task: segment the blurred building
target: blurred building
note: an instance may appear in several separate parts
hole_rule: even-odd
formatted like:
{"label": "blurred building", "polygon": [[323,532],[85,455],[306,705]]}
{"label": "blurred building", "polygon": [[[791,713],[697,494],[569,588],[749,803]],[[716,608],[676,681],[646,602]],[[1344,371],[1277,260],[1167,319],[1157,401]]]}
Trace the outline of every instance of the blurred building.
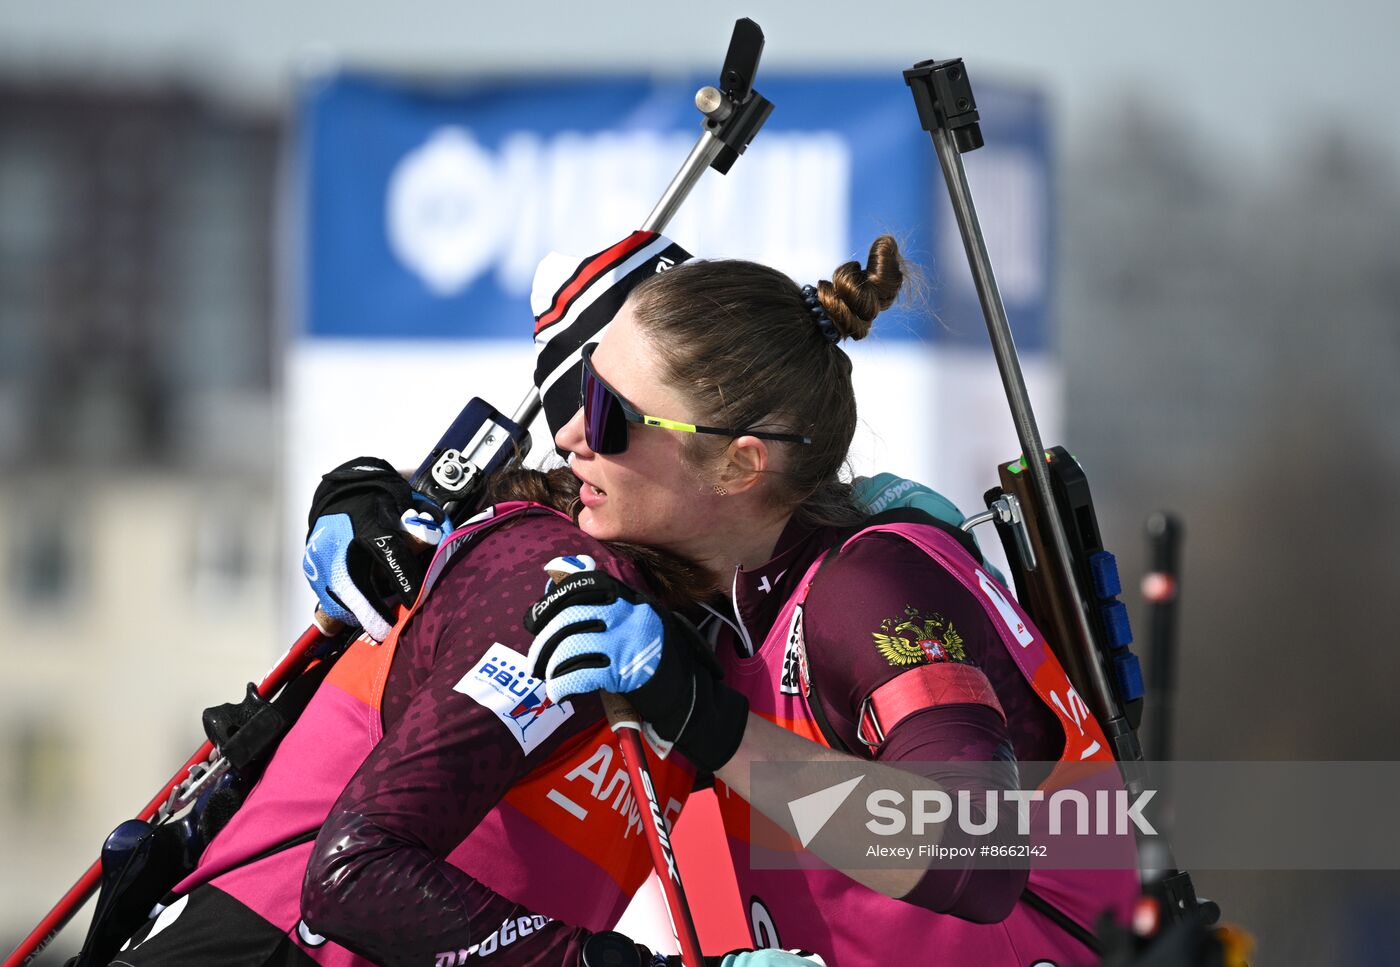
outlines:
{"label": "blurred building", "polygon": [[[10,632],[0,644],[10,675],[0,682],[0,826],[8,832],[0,889],[0,945],[18,940],[96,857],[102,840],[116,823],[137,811],[202,741],[198,712],[207,705],[237,699],[239,681],[260,677],[274,655],[275,593],[274,552],[280,436],[274,388],[271,258],[275,167],[282,130],[271,118],[235,114],[176,90],[10,85],[0,87],[0,602]],[[75,926],[52,956],[82,941]]]}

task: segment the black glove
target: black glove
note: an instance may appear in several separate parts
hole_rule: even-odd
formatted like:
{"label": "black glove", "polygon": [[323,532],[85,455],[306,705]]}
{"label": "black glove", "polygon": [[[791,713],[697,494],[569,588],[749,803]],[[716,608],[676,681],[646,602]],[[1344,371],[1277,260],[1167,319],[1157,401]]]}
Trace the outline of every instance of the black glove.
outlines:
{"label": "black glove", "polygon": [[602,571],[576,573],[546,593],[525,615],[525,629],[535,636],[529,652],[534,677],[546,680],[549,697],[555,701],[601,689],[625,695],[658,738],[679,748],[696,767],[713,772],[727,762],[738,748],[747,723],[748,703],[743,695],[722,683],[720,669],[693,625]]}
{"label": "black glove", "polygon": [[433,549],[450,526],[440,505],[414,490],[392,466],[378,458],[360,457],[343,464],[324,476],[313,497],[303,569],[327,616],[361,628],[377,640],[383,641],[395,624],[397,604],[411,606],[417,598]]}

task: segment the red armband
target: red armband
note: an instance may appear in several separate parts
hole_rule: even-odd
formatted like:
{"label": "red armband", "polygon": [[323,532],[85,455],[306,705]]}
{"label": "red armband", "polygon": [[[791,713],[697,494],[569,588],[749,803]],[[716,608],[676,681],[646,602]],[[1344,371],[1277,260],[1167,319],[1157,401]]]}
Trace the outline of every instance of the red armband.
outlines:
{"label": "red armband", "polygon": [[888,733],[906,717],[923,709],[950,704],[978,704],[993,708],[1005,723],[1005,715],[990,682],[981,670],[971,665],[952,662],[935,662],[914,667],[879,686],[862,702],[857,725],[857,737],[873,752],[879,748]]}

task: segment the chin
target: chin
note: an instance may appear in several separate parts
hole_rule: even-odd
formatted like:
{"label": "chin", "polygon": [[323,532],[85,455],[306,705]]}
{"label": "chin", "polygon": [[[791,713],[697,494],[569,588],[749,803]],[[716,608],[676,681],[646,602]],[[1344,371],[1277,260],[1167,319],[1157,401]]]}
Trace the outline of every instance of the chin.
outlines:
{"label": "chin", "polygon": [[595,513],[593,509],[584,507],[577,518],[577,525],[585,534],[598,540],[616,540],[609,532],[611,530],[605,520],[600,520],[599,515]]}

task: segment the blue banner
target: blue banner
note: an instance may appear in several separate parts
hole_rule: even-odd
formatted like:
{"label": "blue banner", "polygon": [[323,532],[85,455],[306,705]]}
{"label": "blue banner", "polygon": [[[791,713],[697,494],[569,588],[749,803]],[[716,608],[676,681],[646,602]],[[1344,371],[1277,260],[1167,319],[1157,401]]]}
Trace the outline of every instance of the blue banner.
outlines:
{"label": "blue banner", "polygon": [[[551,249],[579,256],[601,249],[643,221],[700,132],[692,94],[711,78],[659,79],[645,77],[506,79],[434,86],[346,73],[314,82],[302,91],[299,134],[306,280],[301,330],[311,338],[398,340],[529,339],[529,289],[536,263]],[[666,233],[700,256],[753,258],[773,264],[801,282],[816,282],[849,258],[862,258],[875,235],[890,232],[928,277],[926,301],[880,317],[874,337],[985,345],[986,336],[934,153],[898,69],[885,76],[761,74],[759,88],[776,106],[767,124],[727,176],[708,172]],[[1047,117],[1038,94],[981,84],[977,89],[987,147],[964,157],[1019,347],[1032,351],[1048,345],[1052,214]]]}

